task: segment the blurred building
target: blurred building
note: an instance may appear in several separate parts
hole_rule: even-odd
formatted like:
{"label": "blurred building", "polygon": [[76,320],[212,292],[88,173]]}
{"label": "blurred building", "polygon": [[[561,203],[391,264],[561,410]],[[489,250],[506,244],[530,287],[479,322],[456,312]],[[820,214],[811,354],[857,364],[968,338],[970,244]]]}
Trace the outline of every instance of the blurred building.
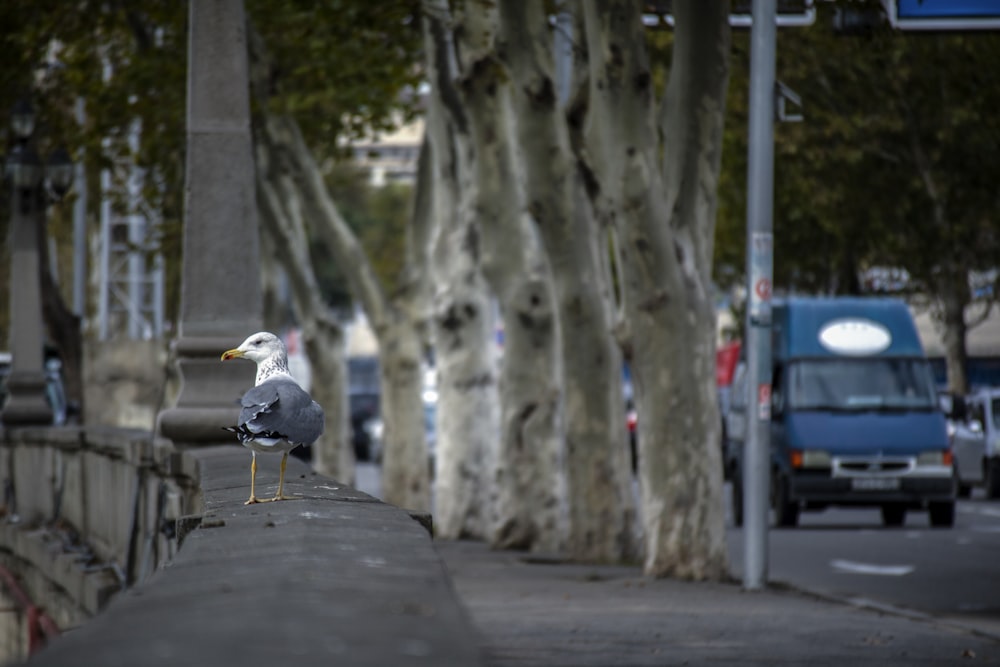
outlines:
{"label": "blurred building", "polygon": [[351,144],[356,165],[369,173],[371,186],[380,187],[393,183],[415,184],[420,149],[424,133],[424,118],[418,118],[413,121],[401,126],[393,132],[356,141]]}
{"label": "blurred building", "polygon": [[[992,306],[987,317],[976,325],[968,329],[966,335],[967,362],[966,366],[967,378],[970,388],[1000,386],[1000,309]],[[942,326],[934,320],[928,309],[915,308],[911,308],[921,341],[934,369],[936,382],[941,386],[945,386],[947,381],[944,344],[942,338]],[[982,307],[976,305],[967,307],[966,317],[967,321],[977,321],[981,316]]]}

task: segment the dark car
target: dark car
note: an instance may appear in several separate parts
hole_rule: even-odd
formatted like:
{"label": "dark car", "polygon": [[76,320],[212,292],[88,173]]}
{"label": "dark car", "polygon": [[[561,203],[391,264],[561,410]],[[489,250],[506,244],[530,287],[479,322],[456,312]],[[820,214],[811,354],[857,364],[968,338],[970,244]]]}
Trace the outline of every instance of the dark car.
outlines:
{"label": "dark car", "polygon": [[[351,430],[351,441],[357,461],[375,460],[379,453],[380,442],[377,441],[376,427],[380,423],[380,395],[378,358],[370,356],[348,358],[348,405]],[[291,453],[304,461],[312,461],[312,446],[296,447]]]}
{"label": "dark car", "polygon": [[356,459],[360,461],[374,460],[376,454],[375,450],[377,443],[373,442],[372,430],[370,427],[373,421],[380,420],[380,397],[379,393],[361,392],[349,394],[349,410],[352,433],[351,439]]}

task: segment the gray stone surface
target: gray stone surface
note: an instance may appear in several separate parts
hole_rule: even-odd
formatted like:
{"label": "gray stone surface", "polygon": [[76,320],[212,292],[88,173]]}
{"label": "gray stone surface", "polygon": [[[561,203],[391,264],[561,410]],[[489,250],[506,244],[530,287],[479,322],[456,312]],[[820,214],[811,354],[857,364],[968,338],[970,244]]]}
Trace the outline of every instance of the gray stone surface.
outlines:
{"label": "gray stone surface", "polygon": [[186,189],[179,337],[174,348],[181,387],[175,406],[160,413],[157,426],[160,433],[180,444],[208,444],[219,441],[219,428],[236,423],[238,397],[252,384],[253,370],[250,364],[219,364],[221,354],[261,328],[262,306],[259,267],[259,243],[250,119],[245,18],[242,0],[203,0],[190,3]]}
{"label": "gray stone surface", "polygon": [[[43,363],[43,348],[44,332],[42,314],[41,288],[39,278],[38,234],[40,226],[36,224],[36,217],[45,213],[36,191],[13,188],[10,197],[10,320],[9,351],[12,356],[10,372],[6,381],[8,395],[0,415],[0,422],[10,425],[49,424],[52,420],[52,410],[45,398],[46,382]],[[2,186],[7,186],[9,181],[5,180]]]}
{"label": "gray stone surface", "polygon": [[164,388],[166,381],[167,350],[163,340],[124,340],[104,341],[84,340],[84,423],[91,426],[99,425],[150,430],[154,428],[157,413],[164,403]]}
{"label": "gray stone surface", "polygon": [[180,327],[182,338],[240,336],[240,340],[257,329],[246,331],[249,323],[260,322],[262,308],[258,270],[259,247],[249,101],[246,25],[242,0],[206,0],[190,4],[189,27],[187,153],[183,277]]}
{"label": "gray stone surface", "polygon": [[[174,521],[183,515],[200,511],[200,498],[194,489],[198,462],[174,449],[173,444],[146,431],[100,427],[29,427],[0,430],[0,487],[4,492],[0,526],[0,565],[15,573],[29,600],[66,632],[99,613],[126,582],[141,582],[176,551]],[[24,616],[24,609],[16,606],[6,611]],[[19,657],[0,654],[0,660]]]}
{"label": "gray stone surface", "polygon": [[[145,583],[116,598],[104,612],[68,635],[59,638],[28,663],[32,665],[75,665],[79,664],[122,665],[209,665],[249,667],[255,665],[483,665],[479,638],[459,602],[426,530],[404,511],[382,503],[354,489],[316,475],[298,460],[289,459],[285,491],[302,499],[244,506],[249,493],[250,453],[238,446],[189,450],[199,462],[203,510],[201,526],[188,534],[174,560]],[[258,456],[258,495],[265,498],[276,490],[279,456]]]}
{"label": "gray stone surface", "polygon": [[1000,664],[1000,638],[984,636],[928,618],[910,618],[830,601],[789,590],[772,589],[746,593],[736,584],[693,583],[643,578],[638,567],[589,566],[530,560],[517,553],[492,551],[477,542],[438,543],[438,547],[459,594],[484,638],[488,663],[497,667],[575,667],[693,665],[738,665],[743,666],[808,665],[812,667]]}

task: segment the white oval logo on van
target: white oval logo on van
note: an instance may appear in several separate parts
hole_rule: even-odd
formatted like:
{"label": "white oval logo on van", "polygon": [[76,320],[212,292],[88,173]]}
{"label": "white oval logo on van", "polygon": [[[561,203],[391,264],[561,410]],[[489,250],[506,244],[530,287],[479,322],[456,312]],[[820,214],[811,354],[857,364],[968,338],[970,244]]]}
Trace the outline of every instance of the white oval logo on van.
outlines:
{"label": "white oval logo on van", "polygon": [[832,352],[848,355],[870,355],[879,353],[888,348],[891,343],[891,336],[887,328],[880,324],[871,320],[856,318],[845,318],[832,321],[823,326],[819,333],[819,341],[824,347]]}

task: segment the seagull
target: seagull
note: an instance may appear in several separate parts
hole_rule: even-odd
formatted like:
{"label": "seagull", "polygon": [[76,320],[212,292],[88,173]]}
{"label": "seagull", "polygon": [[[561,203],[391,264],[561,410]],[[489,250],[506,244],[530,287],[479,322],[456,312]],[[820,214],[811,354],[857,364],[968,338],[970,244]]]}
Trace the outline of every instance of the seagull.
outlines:
{"label": "seagull", "polygon": [[[255,386],[243,395],[240,402],[242,407],[236,427],[223,427],[229,431],[234,432],[241,443],[252,451],[250,496],[245,504],[293,499],[283,493],[284,478],[289,451],[300,445],[311,445],[324,431],[324,415],[322,409],[298,384],[289,373],[285,346],[279,337],[270,332],[259,332],[248,337],[239,347],[223,352],[221,361],[243,358],[256,362],[257,366]],[[259,501],[255,495],[256,457],[258,452],[278,452],[282,452],[278,490],[274,497]]]}

